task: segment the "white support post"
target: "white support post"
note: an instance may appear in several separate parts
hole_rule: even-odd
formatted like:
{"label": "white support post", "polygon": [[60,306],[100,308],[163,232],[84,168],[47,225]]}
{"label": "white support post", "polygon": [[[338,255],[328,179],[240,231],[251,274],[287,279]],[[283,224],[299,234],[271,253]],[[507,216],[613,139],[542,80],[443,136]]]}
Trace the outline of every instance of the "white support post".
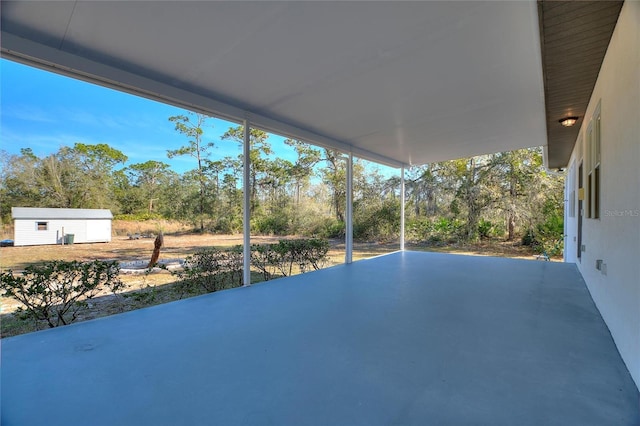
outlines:
{"label": "white support post", "polygon": [[352,263],[353,253],[353,154],[351,151],[347,157],[346,184],[346,223],[345,246],[345,263],[348,264]]}
{"label": "white support post", "polygon": [[403,251],[405,250],[405,169],[403,165],[401,169],[400,192],[401,203],[400,216],[400,250]]}
{"label": "white support post", "polygon": [[248,286],[251,284],[250,261],[251,250],[250,235],[250,219],[251,215],[250,206],[250,195],[251,191],[250,174],[250,123],[248,119],[243,120],[244,129],[243,148],[243,286]]}

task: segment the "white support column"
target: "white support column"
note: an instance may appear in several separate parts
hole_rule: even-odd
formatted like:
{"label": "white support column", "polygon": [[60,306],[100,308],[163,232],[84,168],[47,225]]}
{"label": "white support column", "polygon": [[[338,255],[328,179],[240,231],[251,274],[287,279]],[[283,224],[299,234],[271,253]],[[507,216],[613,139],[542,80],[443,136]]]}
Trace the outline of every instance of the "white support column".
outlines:
{"label": "white support column", "polygon": [[400,250],[403,251],[405,250],[405,169],[403,165],[401,169],[400,192],[401,203],[400,216]]}
{"label": "white support column", "polygon": [[251,283],[250,267],[251,263],[250,257],[251,253],[250,230],[250,219],[251,215],[250,206],[250,169],[251,165],[250,160],[250,123],[248,119],[243,120],[244,129],[243,148],[243,285],[248,287]]}
{"label": "white support column", "polygon": [[345,263],[348,264],[352,263],[353,251],[353,154],[350,152],[347,159],[346,181],[346,223],[345,246]]}

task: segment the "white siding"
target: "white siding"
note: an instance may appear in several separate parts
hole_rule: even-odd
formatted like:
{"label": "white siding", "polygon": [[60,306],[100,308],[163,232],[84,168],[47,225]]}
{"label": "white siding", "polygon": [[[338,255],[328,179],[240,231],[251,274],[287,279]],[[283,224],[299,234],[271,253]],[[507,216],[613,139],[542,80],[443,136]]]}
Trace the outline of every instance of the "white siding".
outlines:
{"label": "white siding", "polygon": [[[111,241],[111,220],[107,219],[92,219],[88,220],[78,219],[16,219],[14,222],[15,226],[14,241],[16,246],[57,244],[61,244],[63,234],[74,234],[74,243],[101,242],[107,242]],[[47,222],[47,230],[43,231],[37,229],[37,222]]]}
{"label": "white siding", "polygon": [[105,219],[100,220],[89,220],[85,221],[86,230],[85,239],[86,242],[102,242],[111,240],[111,220]]}
{"label": "white siding", "polygon": [[51,222],[43,219],[42,222],[48,222],[48,231],[41,231],[37,230],[37,220],[28,220],[16,219],[14,222],[14,243],[16,246],[50,244],[56,244],[56,231]]}
{"label": "white siding", "polygon": [[[617,25],[609,46],[580,131],[584,135],[597,106],[601,101],[601,206],[599,219],[583,218],[583,243],[585,247],[581,261],[577,263],[594,300],[609,328],[621,355],[637,385],[640,384],[640,118],[640,1],[626,1],[623,6]],[[577,250],[573,240],[577,235],[577,221],[567,220],[568,250]],[[580,152],[585,152],[584,140],[577,140],[571,161],[577,169],[580,159]],[[596,260],[601,260],[605,263],[602,271],[596,269]]]}

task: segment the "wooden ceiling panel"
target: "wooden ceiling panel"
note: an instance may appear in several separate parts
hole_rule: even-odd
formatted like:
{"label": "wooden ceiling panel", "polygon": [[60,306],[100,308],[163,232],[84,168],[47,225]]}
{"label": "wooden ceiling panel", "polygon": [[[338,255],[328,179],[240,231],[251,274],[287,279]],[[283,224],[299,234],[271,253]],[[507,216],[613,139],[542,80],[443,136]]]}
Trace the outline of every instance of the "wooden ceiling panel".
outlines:
{"label": "wooden ceiling panel", "polygon": [[538,6],[544,80],[548,146],[547,151],[548,168],[561,168],[567,165],[578,134],[580,122],[570,128],[563,127],[558,121],[565,116],[577,116],[583,118],[611,37],[613,33],[623,1],[539,1]]}

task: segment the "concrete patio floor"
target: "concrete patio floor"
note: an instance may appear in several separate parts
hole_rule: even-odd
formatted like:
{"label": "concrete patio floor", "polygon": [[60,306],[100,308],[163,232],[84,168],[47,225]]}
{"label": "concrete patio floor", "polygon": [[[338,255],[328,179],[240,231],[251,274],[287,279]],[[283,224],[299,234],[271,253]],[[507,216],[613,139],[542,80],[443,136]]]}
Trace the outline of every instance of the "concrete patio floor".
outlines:
{"label": "concrete patio floor", "polygon": [[246,288],[235,289],[51,330],[2,340],[2,425],[359,425],[640,425],[639,394],[574,264],[412,252],[401,252]]}

